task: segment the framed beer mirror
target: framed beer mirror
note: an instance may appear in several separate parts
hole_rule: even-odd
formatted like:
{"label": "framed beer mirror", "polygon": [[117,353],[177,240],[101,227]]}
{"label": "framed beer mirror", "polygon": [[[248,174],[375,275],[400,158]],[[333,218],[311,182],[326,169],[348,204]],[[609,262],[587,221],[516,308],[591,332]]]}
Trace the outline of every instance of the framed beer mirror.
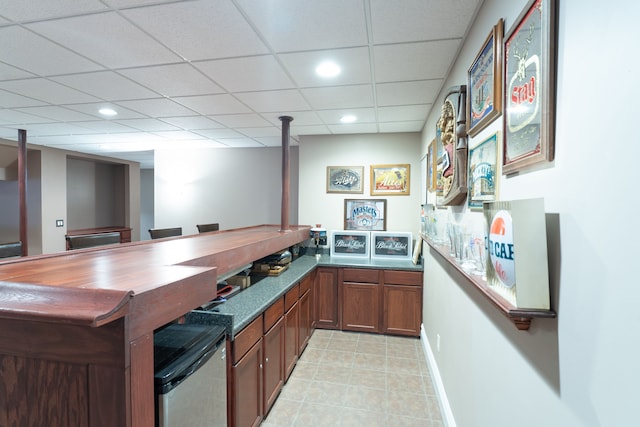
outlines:
{"label": "framed beer mirror", "polygon": [[446,92],[439,119],[436,125],[436,137],[437,151],[440,155],[437,160],[437,177],[439,181],[437,185],[437,204],[443,206],[461,205],[465,202],[467,194],[467,154],[466,109],[466,85],[452,86]]}

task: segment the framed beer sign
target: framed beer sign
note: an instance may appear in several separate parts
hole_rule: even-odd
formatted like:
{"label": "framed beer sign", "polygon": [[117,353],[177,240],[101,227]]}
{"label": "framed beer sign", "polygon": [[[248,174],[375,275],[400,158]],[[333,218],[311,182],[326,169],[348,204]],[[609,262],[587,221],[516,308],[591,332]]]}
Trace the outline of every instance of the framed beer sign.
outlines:
{"label": "framed beer sign", "polygon": [[504,38],[504,76],[505,80],[504,101],[504,121],[502,171],[506,176],[517,173],[523,168],[539,162],[554,160],[554,116],[556,68],[555,60],[557,0],[532,0],[527,5]]}
{"label": "framed beer sign", "polygon": [[412,260],[412,233],[408,232],[371,232],[371,258],[380,258],[404,260]]}
{"label": "framed beer sign", "polygon": [[370,254],[369,241],[370,243],[370,232],[360,231],[333,230],[331,234],[330,256],[333,257],[339,256],[363,258],[369,258]]}

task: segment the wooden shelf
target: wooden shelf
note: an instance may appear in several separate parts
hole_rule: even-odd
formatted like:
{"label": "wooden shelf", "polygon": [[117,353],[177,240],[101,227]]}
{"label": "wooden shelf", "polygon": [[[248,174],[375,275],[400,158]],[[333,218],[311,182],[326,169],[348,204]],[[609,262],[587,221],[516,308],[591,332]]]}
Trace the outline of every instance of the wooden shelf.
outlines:
{"label": "wooden shelf", "polygon": [[475,287],[486,298],[503,314],[512,321],[513,321],[518,330],[528,330],[533,318],[556,318],[556,313],[551,310],[517,308],[495,292],[489,288],[485,280],[478,276],[472,275],[463,270],[449,254],[448,248],[441,245],[437,245],[425,236],[420,235],[424,242],[428,244],[432,251],[437,254],[465,277],[469,283]]}

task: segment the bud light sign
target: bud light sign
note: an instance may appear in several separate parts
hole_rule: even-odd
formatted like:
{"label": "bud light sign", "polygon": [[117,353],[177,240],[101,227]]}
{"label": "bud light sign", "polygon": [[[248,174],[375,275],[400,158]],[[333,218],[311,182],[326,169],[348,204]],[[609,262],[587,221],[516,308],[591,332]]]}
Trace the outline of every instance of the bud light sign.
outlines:
{"label": "bud light sign", "polygon": [[489,236],[488,247],[490,259],[497,276],[502,284],[511,289],[516,284],[515,275],[515,260],[512,219],[508,211],[501,210],[496,213],[491,222]]}

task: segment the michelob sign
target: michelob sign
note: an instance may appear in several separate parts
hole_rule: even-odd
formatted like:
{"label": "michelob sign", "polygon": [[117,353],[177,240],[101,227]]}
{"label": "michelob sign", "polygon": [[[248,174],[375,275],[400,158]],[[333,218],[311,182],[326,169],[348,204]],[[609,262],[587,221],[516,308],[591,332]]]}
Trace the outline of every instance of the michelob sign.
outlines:
{"label": "michelob sign", "polygon": [[487,266],[487,286],[516,308],[549,309],[549,294],[546,225],[543,199],[529,199],[525,200],[490,202],[484,202],[483,209],[487,233],[485,241],[488,255]]}

